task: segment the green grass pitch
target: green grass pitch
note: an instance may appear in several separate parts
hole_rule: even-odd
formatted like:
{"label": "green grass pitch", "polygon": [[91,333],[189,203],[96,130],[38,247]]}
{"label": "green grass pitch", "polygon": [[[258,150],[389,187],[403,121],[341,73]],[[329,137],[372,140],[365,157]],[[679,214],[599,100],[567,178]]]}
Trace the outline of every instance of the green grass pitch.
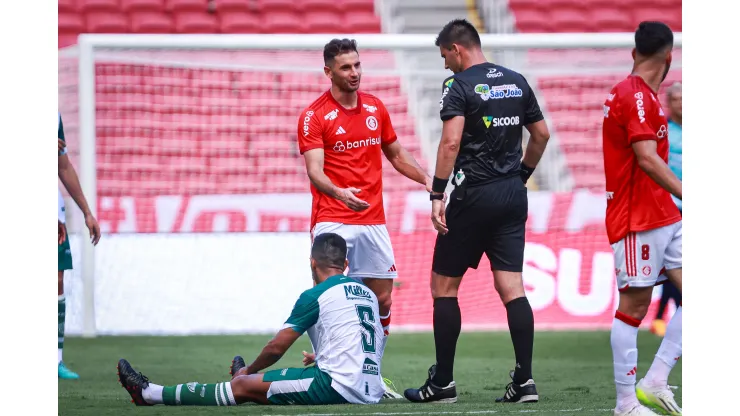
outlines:
{"label": "green grass pitch", "polygon": [[[170,385],[194,381],[208,383],[229,380],[228,372],[232,357],[238,354],[249,360],[254,358],[269,337],[265,336],[115,337],[102,337],[94,339],[68,338],[65,342],[64,360],[69,367],[80,374],[81,380],[59,380],[58,397],[59,415],[205,415],[221,414],[298,415],[319,414],[336,416],[349,414],[400,415],[532,414],[537,416],[548,415],[608,415],[615,402],[609,332],[538,332],[535,337],[534,374],[540,396],[540,403],[524,405],[496,404],[494,398],[501,395],[508,381],[508,373],[514,362],[510,336],[507,332],[483,333],[463,333],[458,343],[455,366],[455,377],[458,387],[458,404],[413,404],[404,400],[385,401],[375,406],[346,405],[309,407],[303,406],[260,406],[249,404],[231,408],[169,407],[136,408],[127,393],[117,382],[116,363],[119,358],[126,358],[154,383]],[[394,381],[400,393],[405,388],[420,386],[425,380],[428,367],[434,362],[434,346],[432,333],[404,334],[392,333],[382,362],[382,374]],[[638,340],[639,351],[638,380],[646,373],[661,340],[647,331],[641,331]],[[301,366],[302,350],[311,351],[305,335],[292,347],[275,368]],[[681,364],[680,360],[668,381],[672,385],[681,386]],[[675,391],[677,402],[681,404],[681,388]]]}

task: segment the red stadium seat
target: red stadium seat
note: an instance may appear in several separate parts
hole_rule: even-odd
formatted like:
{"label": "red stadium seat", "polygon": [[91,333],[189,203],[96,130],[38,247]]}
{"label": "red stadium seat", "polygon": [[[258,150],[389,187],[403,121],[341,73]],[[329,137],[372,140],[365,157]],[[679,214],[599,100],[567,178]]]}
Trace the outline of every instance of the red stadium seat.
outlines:
{"label": "red stadium seat", "polygon": [[183,12],[175,15],[175,29],[177,33],[196,33],[207,34],[218,33],[218,23],[216,17],[207,13],[189,12]]}
{"label": "red stadium seat", "polygon": [[515,12],[516,26],[519,31],[525,33],[547,33],[552,31],[552,25],[549,16],[544,12],[537,10],[523,10],[516,13]]}
{"label": "red stadium seat", "polygon": [[208,0],[165,0],[165,6],[166,10],[175,12],[179,12],[188,11],[205,13],[208,9]]}
{"label": "red stadium seat", "polygon": [[635,28],[636,28],[640,21],[661,21],[668,25],[673,31],[679,31],[681,26],[681,9],[655,8],[642,8],[640,9],[633,10],[632,15]]}
{"label": "red stadium seat", "polygon": [[550,18],[553,29],[558,32],[590,32],[592,28],[592,24],[587,17],[587,13],[579,9],[559,9],[550,11]]}
{"label": "red stadium seat", "polygon": [[294,13],[290,12],[272,12],[265,15],[263,21],[265,33],[306,33],[306,22]]}
{"label": "red stadium seat", "polygon": [[306,23],[308,32],[315,33],[336,33],[338,30],[338,22],[342,21],[342,15],[337,12],[321,11],[317,12],[307,11],[303,14]]}
{"label": "red stadium seat", "polygon": [[76,34],[59,34],[58,37],[58,47],[59,49],[74,45],[77,43],[77,39],[78,35]]}
{"label": "red stadium seat", "polygon": [[258,3],[256,0],[216,0],[216,11],[224,18],[224,12],[247,12],[256,14],[259,10]]}
{"label": "red stadium seat", "polygon": [[61,15],[62,12],[77,12],[78,10],[78,5],[76,0],[58,0],[58,11]]}
{"label": "red stadium seat", "polygon": [[517,12],[524,10],[536,10],[543,6],[547,4],[546,0],[509,0],[509,5],[511,9]]}
{"label": "red stadium seat", "polygon": [[346,12],[366,11],[369,12],[374,13],[375,9],[374,0],[340,0]]}
{"label": "red stadium seat", "polygon": [[293,0],[259,0],[259,6],[263,13],[268,14],[275,12],[279,12],[294,11],[296,8],[296,2]]}
{"label": "red stadium seat", "polygon": [[86,31],[90,33],[129,33],[129,23],[124,14],[118,13],[96,12],[86,13]]}
{"label": "red stadium seat", "polygon": [[63,34],[76,34],[80,33],[84,31],[84,23],[82,18],[79,14],[63,13],[59,13],[58,18],[58,33]]}
{"label": "red stadium seat", "polygon": [[306,12],[319,12],[323,11],[334,12],[340,12],[346,9],[343,1],[331,0],[303,0],[301,3],[302,10]]}
{"label": "red stadium seat", "polygon": [[630,32],[635,30],[637,26],[632,20],[630,14],[621,8],[605,8],[595,9],[591,11],[590,19],[593,23],[595,30],[599,32]]}
{"label": "red stadium seat", "polygon": [[360,12],[352,13],[348,12],[345,17],[344,28],[344,32],[355,33],[381,33],[381,24],[379,19],[373,12]]}
{"label": "red stadium seat", "polygon": [[231,11],[222,15],[221,14],[220,23],[221,33],[230,33],[234,34],[239,33],[260,33],[262,26],[262,22],[259,16],[251,13],[239,11]]}
{"label": "red stadium seat", "polygon": [[131,33],[160,34],[174,33],[174,27],[173,20],[170,14],[150,11],[144,11],[142,12],[134,12],[130,14],[131,24]]}
{"label": "red stadium seat", "polygon": [[85,13],[96,12],[120,12],[119,4],[119,0],[81,0],[78,2],[80,11]]}
{"label": "red stadium seat", "polygon": [[121,0],[121,10],[128,13],[130,12],[151,11],[160,12],[165,10],[164,4],[164,0]]}

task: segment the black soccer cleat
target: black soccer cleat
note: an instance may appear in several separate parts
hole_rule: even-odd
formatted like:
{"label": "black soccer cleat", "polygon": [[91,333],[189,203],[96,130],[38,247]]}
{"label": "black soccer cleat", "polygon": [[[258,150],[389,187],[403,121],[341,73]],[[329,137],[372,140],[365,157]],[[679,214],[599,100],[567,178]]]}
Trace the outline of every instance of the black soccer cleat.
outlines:
{"label": "black soccer cleat", "polygon": [[436,372],[436,364],[430,367],[428,371],[428,377],[424,385],[417,389],[405,389],[404,394],[405,398],[412,402],[423,403],[433,402],[442,403],[455,403],[457,400],[456,385],[454,381],[451,381],[446,387],[440,387],[434,384],[432,381]]}
{"label": "black soccer cleat", "polygon": [[505,395],[494,400],[498,403],[534,403],[538,402],[539,398],[534,381],[531,379],[527,380],[524,384],[519,385],[513,381],[514,375],[514,371],[510,371],[510,376],[513,380],[507,385]]}
{"label": "black soccer cleat", "polygon": [[132,398],[132,403],[138,406],[151,406],[143,397],[143,390],[149,386],[149,379],[141,373],[135,371],[127,360],[122,359],[118,361],[117,370],[120,384],[125,388]]}
{"label": "black soccer cleat", "polygon": [[233,378],[238,371],[245,367],[246,367],[246,363],[242,357],[237,355],[238,356],[235,356],[230,367],[230,374]]}

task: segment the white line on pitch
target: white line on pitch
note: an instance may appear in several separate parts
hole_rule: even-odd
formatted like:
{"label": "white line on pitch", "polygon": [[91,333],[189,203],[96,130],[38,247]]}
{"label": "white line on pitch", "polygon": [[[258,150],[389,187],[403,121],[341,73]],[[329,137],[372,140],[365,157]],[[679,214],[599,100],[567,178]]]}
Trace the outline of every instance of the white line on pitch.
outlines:
{"label": "white line on pitch", "polygon": [[[557,412],[564,413],[581,413],[586,411],[591,412],[610,412],[614,409],[592,409],[574,408],[576,409],[544,410],[535,409],[527,410],[491,410],[469,411],[436,411],[414,412],[386,412],[354,413],[358,415],[379,416],[399,416],[422,415],[464,415],[487,414],[526,414],[549,413]],[[351,413],[305,413],[288,415],[274,414],[264,416],[344,416]]]}

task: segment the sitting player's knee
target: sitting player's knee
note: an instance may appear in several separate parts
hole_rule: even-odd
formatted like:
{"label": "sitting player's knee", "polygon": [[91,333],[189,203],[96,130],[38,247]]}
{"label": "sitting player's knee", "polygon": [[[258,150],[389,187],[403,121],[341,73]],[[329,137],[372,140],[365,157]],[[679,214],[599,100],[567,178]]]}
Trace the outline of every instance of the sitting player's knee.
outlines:
{"label": "sitting player's knee", "polygon": [[246,400],[252,401],[255,393],[253,390],[254,384],[248,375],[245,374],[241,375],[237,374],[231,381],[231,390],[234,397],[237,402],[242,402]]}

